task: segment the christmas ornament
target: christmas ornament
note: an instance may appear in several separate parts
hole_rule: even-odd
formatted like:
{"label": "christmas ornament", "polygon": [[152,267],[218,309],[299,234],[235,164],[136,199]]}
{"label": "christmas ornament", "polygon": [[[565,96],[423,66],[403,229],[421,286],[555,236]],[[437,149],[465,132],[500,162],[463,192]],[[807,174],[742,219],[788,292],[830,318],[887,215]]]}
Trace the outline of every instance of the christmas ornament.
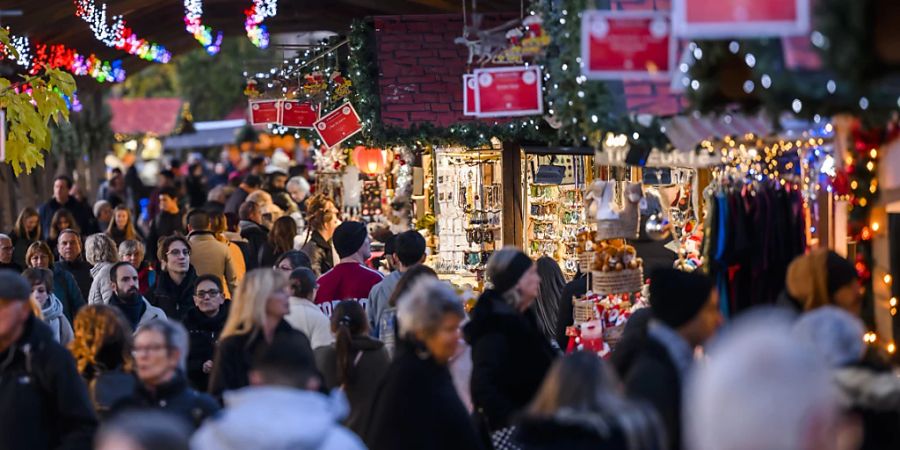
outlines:
{"label": "christmas ornament", "polygon": [[93,0],[75,0],[76,16],[88,23],[96,38],[109,47],[113,47],[146,60],[161,63],[167,63],[171,58],[171,53],[161,45],[137,37],[131,29],[127,27],[125,21],[122,16],[111,16],[111,24],[107,24],[106,3],[97,6]]}
{"label": "christmas ornament", "polygon": [[223,36],[222,32],[217,32],[214,39],[213,34],[213,30],[208,26],[202,25],[202,19],[203,9],[202,0],[184,0],[185,13],[184,20],[187,31],[192,34],[197,41],[202,45],[210,55],[214,55],[218,53],[221,47]]}
{"label": "christmas ornament", "polygon": [[361,172],[370,175],[380,174],[384,171],[385,165],[385,156],[383,150],[376,148],[368,148],[364,146],[358,146],[354,148],[353,158]]}
{"label": "christmas ornament", "polygon": [[250,41],[259,48],[267,48],[269,44],[269,34],[266,26],[262,24],[266,18],[273,17],[277,14],[277,0],[253,0],[253,4],[250,9],[245,11],[245,30]]}
{"label": "christmas ornament", "polygon": [[332,73],[330,78],[331,82],[334,87],[332,98],[332,102],[343,98],[349,95],[352,84],[351,80],[349,78],[345,78],[339,71]]}

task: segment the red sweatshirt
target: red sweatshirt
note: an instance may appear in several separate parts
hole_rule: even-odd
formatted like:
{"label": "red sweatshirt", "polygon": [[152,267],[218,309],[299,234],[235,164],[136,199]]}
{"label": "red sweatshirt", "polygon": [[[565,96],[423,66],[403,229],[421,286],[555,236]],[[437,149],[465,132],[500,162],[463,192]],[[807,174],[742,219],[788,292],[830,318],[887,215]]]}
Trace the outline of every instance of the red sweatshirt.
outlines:
{"label": "red sweatshirt", "polygon": [[340,263],[324,274],[318,280],[318,289],[314,303],[320,308],[327,317],[331,317],[333,308],[342,300],[355,300],[361,303],[368,315],[368,296],[373,286],[384,279],[382,274],[359,263]]}

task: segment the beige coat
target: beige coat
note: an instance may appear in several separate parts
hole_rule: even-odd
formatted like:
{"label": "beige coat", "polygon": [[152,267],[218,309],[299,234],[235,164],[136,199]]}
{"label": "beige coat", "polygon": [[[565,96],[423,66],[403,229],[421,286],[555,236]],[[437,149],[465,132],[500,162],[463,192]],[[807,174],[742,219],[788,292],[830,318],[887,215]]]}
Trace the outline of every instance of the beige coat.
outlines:
{"label": "beige coat", "polygon": [[189,238],[191,246],[191,263],[196,270],[198,276],[207,274],[219,276],[222,281],[225,291],[226,298],[231,298],[231,293],[235,292],[237,284],[237,272],[232,254],[227,244],[220,242],[210,233],[192,233]]}

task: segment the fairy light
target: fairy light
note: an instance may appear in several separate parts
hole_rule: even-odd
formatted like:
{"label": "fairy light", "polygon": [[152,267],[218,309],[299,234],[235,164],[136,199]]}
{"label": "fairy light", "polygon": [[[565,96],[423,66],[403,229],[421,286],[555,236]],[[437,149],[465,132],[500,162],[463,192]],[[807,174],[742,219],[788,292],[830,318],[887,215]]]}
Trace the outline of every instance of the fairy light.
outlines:
{"label": "fairy light", "polygon": [[267,18],[274,17],[277,13],[277,0],[253,0],[253,4],[250,9],[245,11],[245,30],[250,41],[258,48],[267,48],[269,44],[269,35],[267,27],[261,23]]}
{"label": "fairy light", "polygon": [[896,349],[896,347],[894,343],[892,342],[888,344],[886,348],[888,353],[892,354],[895,353]]}
{"label": "fairy light", "polygon": [[870,227],[871,228],[873,232],[875,232],[879,231],[880,227],[880,224],[877,222],[873,222]]}
{"label": "fairy light", "polygon": [[222,32],[218,32],[213,38],[213,31],[211,27],[202,24],[203,7],[202,0],[184,0],[185,15],[184,19],[186,30],[193,35],[196,40],[201,44],[210,55],[216,55],[220,50],[223,37]]}
{"label": "fairy light", "polygon": [[[45,68],[51,68],[60,69],[77,76],[89,76],[100,82],[121,82],[125,80],[126,74],[120,60],[109,61],[101,60],[92,54],[87,56],[79,53],[72,49],[60,44],[51,45],[39,43],[32,44],[29,38],[10,34],[10,46],[14,48],[18,54],[17,58],[4,50],[0,44],[0,59],[7,59],[15,62],[30,74],[35,75]],[[73,105],[78,102],[74,99]]]}
{"label": "fairy light", "polygon": [[893,308],[894,307],[896,307],[898,302],[896,297],[892,297],[889,301],[889,305]]}
{"label": "fairy light", "polygon": [[891,285],[893,280],[891,274],[886,274],[883,276],[883,280],[884,284],[889,286]]}
{"label": "fairy light", "polygon": [[863,339],[865,343],[867,343],[871,344],[876,342],[877,338],[876,334],[873,332],[868,332],[864,334]]}
{"label": "fairy light", "polygon": [[96,38],[109,47],[116,48],[146,60],[161,63],[168,63],[171,58],[171,53],[162,45],[150,42],[135,35],[131,28],[127,27],[126,23],[121,15],[111,17],[107,24],[107,8],[105,3],[99,6],[92,0],[75,0],[76,15],[89,25]]}

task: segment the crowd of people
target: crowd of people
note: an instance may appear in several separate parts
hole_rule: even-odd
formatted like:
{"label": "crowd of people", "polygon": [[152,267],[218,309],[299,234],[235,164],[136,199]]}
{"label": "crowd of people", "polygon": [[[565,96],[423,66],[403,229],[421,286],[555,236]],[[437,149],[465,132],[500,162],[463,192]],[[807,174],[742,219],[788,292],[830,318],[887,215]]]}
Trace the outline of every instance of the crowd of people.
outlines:
{"label": "crowd of people", "polygon": [[[859,285],[853,265],[831,251],[815,250],[793,262],[785,275],[788,289],[773,304],[723,325],[716,285],[704,275],[661,268],[650,274],[650,307],[635,312],[608,361],[588,352],[561,353],[580,277],[567,284],[557,264],[548,257],[535,261],[512,246],[494,252],[486,266],[486,289],[468,312],[455,289],[426,265],[426,240],[414,229],[386,238],[384,256],[372,258],[372,230],[361,222],[341,221],[341,210],[327,196],[311,195],[307,179],[267,169],[264,160],[254,159],[231,180],[219,185],[206,178],[203,164],[162,172],[153,190],[129,184],[130,175],[112,170],[93,208],[71,194],[74,184],[66,175],[55,178],[52,198],[38,208],[22,209],[11,233],[0,235],[0,420],[9,432],[0,435],[0,449],[369,449],[380,450],[427,449],[649,449],[895,449],[900,443],[900,381],[877,352],[864,344]],[[149,192],[146,210],[136,210],[142,192]]]}

